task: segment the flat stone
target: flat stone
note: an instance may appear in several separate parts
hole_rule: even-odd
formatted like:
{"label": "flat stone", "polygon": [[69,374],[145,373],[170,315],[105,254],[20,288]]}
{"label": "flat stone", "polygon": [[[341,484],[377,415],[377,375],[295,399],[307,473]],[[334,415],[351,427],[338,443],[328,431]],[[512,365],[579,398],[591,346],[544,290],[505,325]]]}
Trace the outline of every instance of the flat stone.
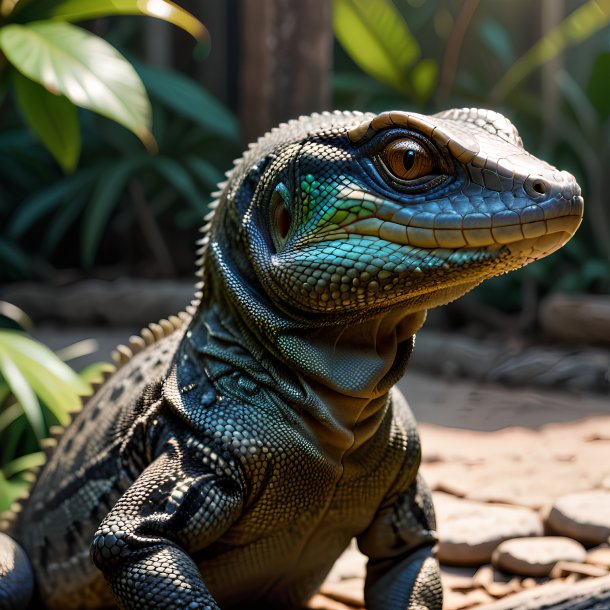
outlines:
{"label": "flat stone", "polygon": [[579,562],[563,561],[559,561],[553,567],[550,573],[551,578],[566,578],[572,575],[576,575],[578,577],[583,577],[592,578],[606,576],[608,575],[608,570],[602,567]]}
{"label": "flat stone", "polygon": [[547,576],[558,561],[584,562],[586,558],[586,551],[581,544],[569,538],[559,537],[538,537],[536,538],[517,538],[505,541],[498,546],[493,553],[492,558],[493,565],[499,569],[507,572],[524,576],[539,577]]}
{"label": "flat stone", "polygon": [[603,545],[588,551],[587,556],[586,562],[590,564],[606,568],[610,570],[610,547],[607,545]]}
{"label": "flat stone", "polygon": [[597,545],[607,541],[610,536],[610,491],[590,491],[571,494],[558,498],[553,505],[546,519],[546,523],[553,532],[573,538],[586,545]]}
{"label": "flat stone", "polygon": [[541,520],[534,511],[524,508],[476,502],[457,498],[441,493],[433,493],[436,510],[440,542],[438,556],[441,563],[452,565],[479,565],[490,562],[493,550],[503,541],[511,538],[542,535],[543,528]]}

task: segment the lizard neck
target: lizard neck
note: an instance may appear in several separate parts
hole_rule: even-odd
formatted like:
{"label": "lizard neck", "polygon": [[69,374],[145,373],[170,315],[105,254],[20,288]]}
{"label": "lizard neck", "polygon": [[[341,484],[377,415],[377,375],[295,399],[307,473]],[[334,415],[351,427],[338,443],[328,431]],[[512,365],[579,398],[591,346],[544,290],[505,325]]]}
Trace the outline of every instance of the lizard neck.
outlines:
{"label": "lizard neck", "polygon": [[[216,272],[206,277],[205,296],[187,334],[187,340],[193,341],[207,361],[217,361],[230,352],[241,351],[241,374],[251,376],[256,383],[271,378],[276,380],[274,391],[279,393],[282,402],[296,409],[308,419],[317,436],[327,444],[354,449],[370,438],[380,424],[388,404],[388,392],[403,373],[413,347],[414,335],[425,319],[425,311],[407,314],[396,310],[345,326],[326,324],[319,317],[309,320],[295,319],[275,306],[249,277],[247,282],[232,264],[216,265]],[[209,335],[212,328],[223,328],[224,348],[215,350],[211,346],[217,340]],[[206,370],[215,369],[213,362]],[[234,343],[230,351],[227,342]]]}

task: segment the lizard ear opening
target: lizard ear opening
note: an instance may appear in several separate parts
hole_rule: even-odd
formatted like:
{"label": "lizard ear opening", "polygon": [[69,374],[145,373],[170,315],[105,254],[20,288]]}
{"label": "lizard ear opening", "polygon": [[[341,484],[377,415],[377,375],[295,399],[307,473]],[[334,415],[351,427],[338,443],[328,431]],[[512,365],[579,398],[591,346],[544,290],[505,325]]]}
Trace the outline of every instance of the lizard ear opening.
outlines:
{"label": "lizard ear opening", "polygon": [[283,184],[279,184],[276,188],[272,196],[270,209],[271,231],[272,238],[276,251],[279,251],[286,243],[291,223],[291,214],[286,200],[289,196],[287,189]]}

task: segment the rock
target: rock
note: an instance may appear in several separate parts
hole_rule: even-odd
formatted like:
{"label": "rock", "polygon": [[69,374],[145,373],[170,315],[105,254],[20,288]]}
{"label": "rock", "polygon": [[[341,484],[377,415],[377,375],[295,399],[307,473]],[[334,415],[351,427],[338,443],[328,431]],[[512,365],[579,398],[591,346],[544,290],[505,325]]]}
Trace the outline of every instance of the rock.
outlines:
{"label": "rock", "polygon": [[586,562],[590,564],[595,565],[606,568],[610,571],[610,547],[606,544],[588,551],[587,556]]}
{"label": "rock", "polygon": [[586,577],[590,578],[606,576],[608,575],[608,570],[602,567],[588,564],[568,561],[559,561],[553,567],[550,573],[550,578],[565,578],[575,574],[578,577]]}
{"label": "rock", "polygon": [[555,501],[546,519],[546,523],[553,532],[573,538],[587,545],[597,545],[607,541],[610,536],[610,491],[591,491],[571,494],[561,497]]}
{"label": "rock", "polygon": [[510,576],[497,570],[491,565],[485,565],[479,568],[473,578],[473,583],[484,589],[490,595],[495,598],[500,598],[513,593],[520,591],[522,587],[518,578]]}
{"label": "rock", "polygon": [[539,537],[537,538],[515,538],[502,543],[493,551],[492,560],[494,566],[503,571],[524,576],[537,577],[547,576],[551,571],[554,565],[559,561],[584,562],[586,558],[586,551],[581,544],[569,538],[557,537]]}
{"label": "rock", "polygon": [[543,300],[540,306],[539,317],[543,328],[548,335],[556,339],[584,344],[601,343],[610,343],[610,296],[604,295],[576,295],[554,294]]}
{"label": "rock", "polygon": [[525,508],[510,506],[488,504],[455,498],[444,493],[433,493],[436,510],[440,542],[438,555],[440,562],[452,565],[478,565],[490,562],[493,550],[503,541],[511,538],[542,535],[543,526],[540,519],[535,512]]}
{"label": "rock", "polygon": [[464,610],[478,607],[483,604],[487,604],[494,599],[484,591],[480,589],[477,589],[464,593],[453,592],[444,597],[443,610]]}
{"label": "rock", "polygon": [[468,591],[477,587],[477,585],[474,581],[474,577],[476,572],[475,568],[465,567],[443,566],[441,568],[441,579],[444,590],[463,591]]}
{"label": "rock", "polygon": [[575,583],[553,581],[523,592],[508,596],[494,603],[484,606],[477,610],[608,610],[610,606],[610,576],[601,578],[589,579]]}

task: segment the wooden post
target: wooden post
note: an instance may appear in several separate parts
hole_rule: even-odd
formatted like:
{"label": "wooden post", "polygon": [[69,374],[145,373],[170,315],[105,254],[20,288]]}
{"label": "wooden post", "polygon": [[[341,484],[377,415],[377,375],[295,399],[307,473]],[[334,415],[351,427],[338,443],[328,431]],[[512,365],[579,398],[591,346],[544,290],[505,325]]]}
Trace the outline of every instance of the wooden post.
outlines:
{"label": "wooden post", "polygon": [[278,123],[303,114],[329,109],[331,100],[330,79],[332,64],[332,1],[326,0],[241,0],[241,52],[240,81],[241,87],[240,116],[244,141],[249,143]]}

